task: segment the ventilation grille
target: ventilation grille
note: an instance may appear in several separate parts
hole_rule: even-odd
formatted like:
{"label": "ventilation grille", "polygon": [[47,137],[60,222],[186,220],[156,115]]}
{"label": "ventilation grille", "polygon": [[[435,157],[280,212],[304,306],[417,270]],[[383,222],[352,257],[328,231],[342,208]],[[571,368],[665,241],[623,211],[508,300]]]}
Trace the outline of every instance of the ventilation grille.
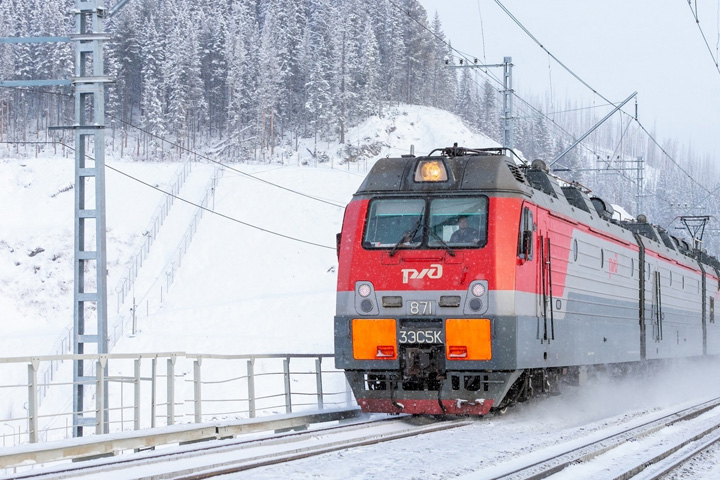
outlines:
{"label": "ventilation grille", "polygon": [[526,183],[526,180],[524,176],[518,167],[515,165],[508,163],[508,167],[511,172],[516,179],[517,180],[522,183]]}

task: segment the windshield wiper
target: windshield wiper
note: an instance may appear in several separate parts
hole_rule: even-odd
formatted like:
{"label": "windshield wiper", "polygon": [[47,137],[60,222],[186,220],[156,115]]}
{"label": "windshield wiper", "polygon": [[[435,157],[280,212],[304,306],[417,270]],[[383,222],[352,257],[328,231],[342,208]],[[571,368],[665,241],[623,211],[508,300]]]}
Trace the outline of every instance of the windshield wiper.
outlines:
{"label": "windshield wiper", "polygon": [[430,235],[437,239],[437,240],[440,244],[450,255],[454,257],[456,255],[454,251],[436,232],[431,228],[427,230],[430,232]]}
{"label": "windshield wiper", "polygon": [[389,252],[390,257],[394,256],[401,244],[412,241],[412,240],[418,232],[423,226],[424,212],[424,208],[421,213],[419,218],[411,231],[403,233],[400,239]]}

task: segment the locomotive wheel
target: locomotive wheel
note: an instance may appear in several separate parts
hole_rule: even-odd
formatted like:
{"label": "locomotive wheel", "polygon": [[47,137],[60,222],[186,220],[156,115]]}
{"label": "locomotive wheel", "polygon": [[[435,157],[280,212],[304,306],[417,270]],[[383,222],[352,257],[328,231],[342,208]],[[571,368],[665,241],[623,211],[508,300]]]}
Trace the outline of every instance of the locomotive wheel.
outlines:
{"label": "locomotive wheel", "polygon": [[496,415],[500,415],[501,416],[506,414],[510,406],[509,404],[508,404],[501,407],[493,409],[492,410]]}

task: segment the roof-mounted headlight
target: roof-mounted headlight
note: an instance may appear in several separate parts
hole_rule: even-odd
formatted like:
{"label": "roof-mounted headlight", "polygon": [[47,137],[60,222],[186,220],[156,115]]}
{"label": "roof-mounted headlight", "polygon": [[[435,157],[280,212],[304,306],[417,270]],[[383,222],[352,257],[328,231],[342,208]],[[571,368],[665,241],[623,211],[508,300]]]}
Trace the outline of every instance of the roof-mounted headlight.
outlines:
{"label": "roof-mounted headlight", "polygon": [[418,161],[415,172],[414,180],[417,182],[443,182],[448,180],[448,177],[444,162],[441,160],[435,159],[433,160],[422,160]]}

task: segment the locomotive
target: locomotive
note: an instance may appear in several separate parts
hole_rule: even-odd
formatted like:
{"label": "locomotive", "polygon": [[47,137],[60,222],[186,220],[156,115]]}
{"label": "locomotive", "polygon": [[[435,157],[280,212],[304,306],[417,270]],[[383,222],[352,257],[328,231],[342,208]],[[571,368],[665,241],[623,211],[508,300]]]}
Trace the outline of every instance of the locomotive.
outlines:
{"label": "locomotive", "polygon": [[614,220],[612,206],[573,183],[562,183],[550,173],[544,161],[516,163],[507,148],[471,149],[454,146],[418,156],[378,159],[346,208],[337,242],[338,258],[337,304],[334,322],[335,365],[344,373],[363,412],[478,415],[501,411],[540,392],[553,393],[562,378],[580,379],[594,366],[646,364],[657,360],[720,354],[720,327],[715,320],[715,303],[720,293],[720,262],[639,216],[635,221]]}

